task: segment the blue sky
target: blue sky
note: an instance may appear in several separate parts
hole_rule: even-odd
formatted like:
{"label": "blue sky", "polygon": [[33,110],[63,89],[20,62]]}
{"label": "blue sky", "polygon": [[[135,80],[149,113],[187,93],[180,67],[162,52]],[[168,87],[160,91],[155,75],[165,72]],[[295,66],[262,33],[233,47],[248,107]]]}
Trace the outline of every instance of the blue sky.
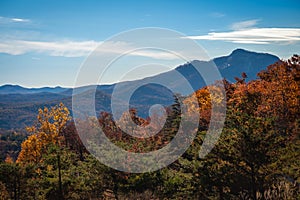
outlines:
{"label": "blue sky", "polygon": [[[211,58],[223,55],[227,55],[236,48],[243,48],[253,51],[272,53],[286,60],[291,55],[300,53],[300,0],[290,0],[214,1],[177,1],[173,0],[159,1],[100,1],[44,0],[40,1],[34,0],[1,0],[0,5],[0,85],[7,84],[17,84],[29,87],[54,86],[73,86],[80,67],[92,50],[104,41],[121,32],[136,28],[149,27],[158,27],[170,29],[180,32],[188,37],[197,41],[206,51]],[[119,81],[112,76],[107,78],[107,83]],[[181,63],[177,61],[169,61],[172,68]],[[127,59],[126,64],[130,66],[132,59]],[[116,67],[113,72],[119,71]]]}

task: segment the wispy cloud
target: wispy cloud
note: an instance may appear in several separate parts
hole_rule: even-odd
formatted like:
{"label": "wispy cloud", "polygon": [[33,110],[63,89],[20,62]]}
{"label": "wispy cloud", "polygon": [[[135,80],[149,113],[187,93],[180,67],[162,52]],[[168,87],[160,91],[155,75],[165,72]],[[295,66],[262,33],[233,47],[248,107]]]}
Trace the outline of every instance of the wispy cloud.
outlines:
{"label": "wispy cloud", "polygon": [[227,16],[223,13],[217,12],[212,12],[210,15],[211,17],[216,18],[221,18]]}
{"label": "wispy cloud", "polygon": [[157,59],[169,60],[178,59],[177,55],[171,54],[171,53],[153,49],[145,48],[140,49],[139,47],[137,48],[134,44],[130,43],[122,42],[115,42],[111,41],[107,42],[107,41],[103,43],[99,46],[99,47],[95,49],[95,51],[100,53],[101,54],[115,54],[131,56],[139,56]]}
{"label": "wispy cloud", "polygon": [[148,57],[150,58],[166,60],[174,60],[179,59],[177,55],[169,53],[169,52],[158,51],[154,50],[142,50],[140,51],[131,52],[133,53],[130,55],[138,56]]}
{"label": "wispy cloud", "polygon": [[96,48],[96,46],[100,43],[98,43],[94,41],[74,42],[70,41],[56,42],[31,41],[21,40],[11,40],[9,41],[4,41],[0,42],[0,51],[1,53],[5,53],[13,55],[19,55],[32,52],[45,53],[46,53],[52,56],[78,57],[86,55],[91,51]]}
{"label": "wispy cloud", "polygon": [[30,59],[35,60],[42,60],[38,57],[33,57]]}
{"label": "wispy cloud", "polygon": [[30,22],[30,20],[29,19],[15,18],[11,18],[11,21],[16,22]]}
{"label": "wispy cloud", "polygon": [[4,24],[17,23],[27,23],[31,22],[31,20],[22,18],[12,18],[0,16],[0,24]]}
{"label": "wispy cloud", "polygon": [[[188,38],[198,40],[206,40],[223,41],[227,41],[235,43],[254,44],[269,44],[273,43],[282,44],[289,44],[295,42],[300,42],[300,28],[248,28],[241,30],[235,30],[227,32],[211,32],[206,35],[194,36],[188,36]],[[248,23],[248,25],[250,24],[252,23]]]}
{"label": "wispy cloud", "polygon": [[231,25],[231,29],[234,30],[242,30],[252,28],[257,24],[259,20],[257,19],[253,19],[255,20],[248,20],[234,23]]}
{"label": "wispy cloud", "polygon": [[95,50],[100,53],[105,54],[122,54],[126,53],[132,56],[139,56],[148,57],[156,59],[164,59],[169,60],[176,59],[177,56],[166,52],[150,50],[146,49],[139,50],[138,48],[136,51],[134,45],[123,42],[111,42],[113,41],[105,42],[99,42],[91,40],[87,41],[56,41],[52,42],[46,41],[37,41],[15,40],[6,40],[4,41],[0,41],[0,53],[6,53],[12,55],[20,55],[28,53],[43,53],[52,56],[75,57],[81,57],[89,55],[93,51]]}

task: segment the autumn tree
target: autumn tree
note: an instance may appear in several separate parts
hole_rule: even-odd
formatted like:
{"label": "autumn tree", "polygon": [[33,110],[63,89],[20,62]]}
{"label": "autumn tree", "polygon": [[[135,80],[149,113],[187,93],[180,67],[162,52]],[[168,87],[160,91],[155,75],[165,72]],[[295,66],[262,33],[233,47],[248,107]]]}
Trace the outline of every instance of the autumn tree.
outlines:
{"label": "autumn tree", "polygon": [[38,163],[42,161],[42,154],[45,153],[49,144],[54,144],[61,145],[63,140],[61,136],[62,131],[66,126],[68,121],[71,119],[69,110],[61,103],[57,106],[53,107],[49,109],[45,107],[44,109],[39,109],[38,114],[37,121],[35,125],[26,128],[30,135],[21,145],[21,151],[17,159],[17,163]]}
{"label": "autumn tree", "polygon": [[[60,104],[49,109],[45,107],[44,109],[39,109],[36,124],[30,127],[27,127],[27,131],[32,134],[22,143],[21,148],[22,148],[17,160],[17,163],[24,164],[30,164],[34,163],[36,165],[43,163],[44,157],[49,149],[48,147],[57,146],[56,151],[56,159],[58,174],[58,185],[60,198],[63,198],[63,193],[61,175],[61,167],[60,148],[63,143],[62,131],[66,126],[68,121],[71,119],[69,110],[61,103]],[[37,168],[37,173],[40,174],[41,172],[41,168]]]}

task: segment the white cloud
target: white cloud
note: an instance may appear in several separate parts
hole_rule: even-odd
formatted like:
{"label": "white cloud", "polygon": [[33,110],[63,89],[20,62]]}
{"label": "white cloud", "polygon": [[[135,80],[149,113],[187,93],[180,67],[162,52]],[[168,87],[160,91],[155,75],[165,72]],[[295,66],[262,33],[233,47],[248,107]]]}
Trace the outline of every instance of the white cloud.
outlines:
{"label": "white cloud", "polygon": [[[275,43],[284,44],[288,44],[300,41],[300,28],[249,28],[247,29],[239,30],[235,30],[227,32],[211,32],[206,35],[194,36],[188,36],[187,38],[198,40],[206,40],[223,41],[227,41],[235,43],[254,44],[268,44]],[[250,24],[252,23],[248,23],[248,25]]]}
{"label": "white cloud", "polygon": [[30,22],[30,20],[28,19],[16,18],[12,18],[11,21],[18,22]]}
{"label": "white cloud", "polygon": [[231,27],[232,30],[242,30],[252,28],[257,24],[259,20],[255,19],[256,20],[251,20],[243,21],[235,23],[232,24]]}
{"label": "white cloud", "polygon": [[80,57],[88,55],[94,50],[102,54],[127,54],[133,56],[139,56],[148,57],[156,59],[163,59],[167,60],[178,59],[176,55],[161,51],[157,51],[149,49],[137,49],[131,44],[124,42],[111,42],[113,41],[105,42],[99,42],[91,40],[89,41],[56,41],[52,42],[46,41],[37,41],[15,40],[6,40],[4,41],[0,41],[0,53],[5,53],[13,55],[20,55],[33,52],[38,53],[43,53],[52,56],[75,57]]}
{"label": "white cloud", "polygon": [[22,18],[12,18],[0,16],[0,24],[4,24],[17,23],[27,23],[31,22],[31,20]]}

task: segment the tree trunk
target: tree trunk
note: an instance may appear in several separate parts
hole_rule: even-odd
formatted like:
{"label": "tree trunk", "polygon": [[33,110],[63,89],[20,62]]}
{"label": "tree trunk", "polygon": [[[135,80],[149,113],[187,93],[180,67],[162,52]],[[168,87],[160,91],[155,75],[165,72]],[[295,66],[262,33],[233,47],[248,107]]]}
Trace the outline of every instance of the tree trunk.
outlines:
{"label": "tree trunk", "polygon": [[254,166],[253,165],[249,166],[251,167],[251,183],[252,195],[254,200],[257,200],[256,195],[256,186],[255,177],[255,173]]}
{"label": "tree trunk", "polygon": [[61,170],[60,156],[58,152],[57,154],[58,168],[59,183],[59,198],[62,199],[63,199],[63,194],[62,185]]}

